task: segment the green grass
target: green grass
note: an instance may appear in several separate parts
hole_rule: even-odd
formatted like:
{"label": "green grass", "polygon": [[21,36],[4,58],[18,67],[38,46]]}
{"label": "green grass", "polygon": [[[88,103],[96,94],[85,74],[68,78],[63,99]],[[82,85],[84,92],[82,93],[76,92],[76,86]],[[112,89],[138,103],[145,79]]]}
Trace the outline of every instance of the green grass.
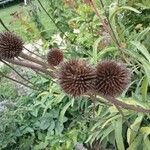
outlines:
{"label": "green grass", "polygon": [[[11,6],[9,5],[8,7],[7,4],[4,8],[0,8],[0,17],[4,22],[7,26],[13,30],[16,30],[18,26],[17,25],[17,24],[10,25],[12,24],[10,24],[13,19],[11,15],[13,13],[17,11],[22,11],[20,10],[26,11],[28,7],[23,7],[18,4],[15,4]],[[5,30],[1,24],[0,26],[0,32]]]}
{"label": "green grass", "polygon": [[[0,17],[4,22],[7,27],[12,31],[14,31],[21,35],[22,37],[26,34],[30,34],[28,28],[30,29],[30,26],[35,32],[36,30],[36,26],[32,19],[32,17],[29,17],[29,12],[32,8],[31,9],[30,5],[24,6],[23,4],[22,6],[19,4],[14,4],[14,5],[3,8],[0,8]],[[55,25],[54,25],[42,9],[39,5],[37,1],[35,0],[34,3],[35,5],[40,7],[41,11],[38,12],[38,17],[39,15],[40,20],[44,26],[45,28],[50,34],[54,32],[56,29]],[[26,21],[24,23],[20,20],[15,21],[11,14],[15,12],[19,12],[23,14],[21,19]],[[48,4],[46,0],[43,0],[42,2],[47,9],[48,9]],[[5,30],[1,24],[0,27],[0,32],[4,31]],[[39,32],[38,29],[37,32]],[[33,34],[32,32],[31,34]]]}

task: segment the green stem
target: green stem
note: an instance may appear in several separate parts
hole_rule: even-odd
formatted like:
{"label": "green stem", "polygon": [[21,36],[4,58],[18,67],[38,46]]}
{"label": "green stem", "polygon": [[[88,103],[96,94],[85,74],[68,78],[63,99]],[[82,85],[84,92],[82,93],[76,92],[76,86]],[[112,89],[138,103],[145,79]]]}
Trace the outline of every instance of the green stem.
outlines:
{"label": "green stem", "polygon": [[72,42],[72,41],[65,33],[55,22],[56,21],[52,18],[43,5],[40,0],[37,0],[40,5],[44,11],[54,24],[57,28],[68,40]]}
{"label": "green stem", "polygon": [[7,26],[6,26],[1,18],[0,19],[0,24],[8,31],[10,31]]}
{"label": "green stem", "polygon": [[100,0],[101,5],[104,11],[105,15],[107,19],[108,24],[111,30],[113,37],[114,38],[117,45],[120,50],[120,46],[121,47],[119,42],[117,38],[116,37],[115,33],[110,22],[109,18],[105,9],[105,7],[103,1],[104,0]]}

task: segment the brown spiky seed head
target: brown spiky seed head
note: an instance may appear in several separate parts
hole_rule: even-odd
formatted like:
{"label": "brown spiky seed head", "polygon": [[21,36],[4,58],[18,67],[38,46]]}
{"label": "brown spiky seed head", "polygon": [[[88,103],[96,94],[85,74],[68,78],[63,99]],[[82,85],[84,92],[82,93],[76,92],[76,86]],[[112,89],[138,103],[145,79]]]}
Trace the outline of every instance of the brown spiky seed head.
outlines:
{"label": "brown spiky seed head", "polygon": [[63,62],[60,67],[60,69],[58,73],[59,83],[61,87],[66,93],[75,97],[78,96],[80,96],[88,92],[92,89],[94,88],[95,80],[96,76],[96,72],[94,68],[92,66],[91,67],[87,61],[80,59],[75,59],[64,62]]}
{"label": "brown spiky seed head", "polygon": [[104,60],[97,65],[97,69],[96,86],[95,85],[97,93],[103,96],[117,96],[121,94],[126,88],[130,81],[131,77],[129,71],[124,64],[118,63],[112,60]]}
{"label": "brown spiky seed head", "polygon": [[21,52],[22,52],[23,48],[23,43],[22,39],[13,33],[11,32],[3,32],[5,33],[0,33],[0,58],[3,59],[10,59],[16,57],[18,57]]}
{"label": "brown spiky seed head", "polygon": [[61,50],[57,48],[54,48],[50,50],[47,55],[47,60],[50,65],[55,66],[59,65],[62,61],[63,61],[64,57],[62,50]]}

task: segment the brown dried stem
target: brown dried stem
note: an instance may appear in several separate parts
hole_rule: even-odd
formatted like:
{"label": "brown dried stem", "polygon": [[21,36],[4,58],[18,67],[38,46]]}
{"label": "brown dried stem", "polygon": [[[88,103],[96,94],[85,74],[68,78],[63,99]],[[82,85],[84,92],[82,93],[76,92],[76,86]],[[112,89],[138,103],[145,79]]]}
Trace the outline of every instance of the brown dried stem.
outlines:
{"label": "brown dried stem", "polygon": [[132,110],[136,112],[146,113],[150,113],[150,109],[146,109],[139,106],[135,106],[130,104],[128,104],[124,102],[120,101],[113,97],[106,97],[106,101],[107,100],[112,103],[116,106],[116,105],[128,110]]}
{"label": "brown dried stem", "polygon": [[32,62],[32,64],[27,62],[16,60],[9,59],[5,59],[7,62],[17,65],[29,68],[33,70],[37,70],[52,77],[54,77],[54,74],[53,73],[49,71],[44,68],[41,67],[41,66],[33,64]]}
{"label": "brown dried stem", "polygon": [[22,52],[19,56],[24,59],[27,60],[28,60],[37,64],[40,65],[45,68],[49,68],[49,65],[46,63],[45,63],[42,61],[38,59],[26,54]]}
{"label": "brown dried stem", "polygon": [[100,21],[101,22],[102,21],[104,27],[106,31],[107,31],[114,42],[116,44],[115,40],[111,33],[110,29],[103,18],[101,17],[96,7],[96,4],[92,1],[94,0],[91,0],[91,5],[93,8],[96,14]]}

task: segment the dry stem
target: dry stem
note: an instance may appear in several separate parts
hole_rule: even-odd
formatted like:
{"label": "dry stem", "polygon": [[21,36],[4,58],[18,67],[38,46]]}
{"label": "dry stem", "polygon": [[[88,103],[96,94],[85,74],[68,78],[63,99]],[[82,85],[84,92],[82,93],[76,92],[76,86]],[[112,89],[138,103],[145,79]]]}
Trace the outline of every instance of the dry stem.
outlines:
{"label": "dry stem", "polygon": [[54,77],[54,74],[53,73],[49,71],[44,68],[41,67],[41,66],[33,64],[32,62],[32,64],[27,62],[16,60],[9,59],[5,59],[6,61],[13,64],[18,65],[29,68],[33,70],[37,70],[46,74],[52,77]]}

